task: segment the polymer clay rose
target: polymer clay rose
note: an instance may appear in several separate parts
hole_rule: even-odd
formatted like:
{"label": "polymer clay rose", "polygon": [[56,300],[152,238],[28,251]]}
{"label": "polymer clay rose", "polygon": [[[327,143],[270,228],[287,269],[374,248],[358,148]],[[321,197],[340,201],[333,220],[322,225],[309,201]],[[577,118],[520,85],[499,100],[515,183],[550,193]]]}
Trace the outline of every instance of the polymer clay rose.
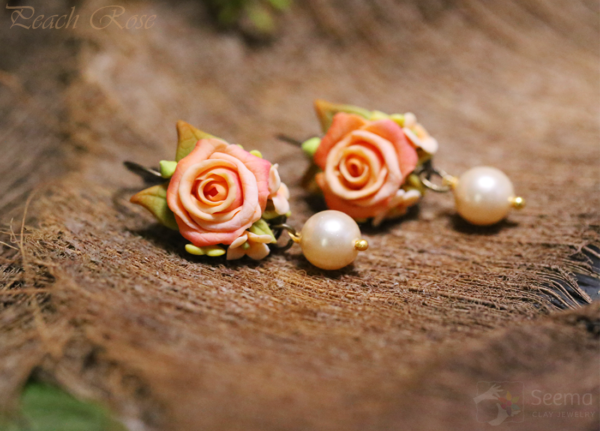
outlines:
{"label": "polymer clay rose", "polygon": [[131,202],[144,206],[165,226],[178,230],[191,244],[186,245],[186,251],[197,255],[220,256],[226,254],[228,259],[237,259],[246,255],[258,261],[270,253],[267,244],[277,242],[269,223],[282,223],[289,214],[288,189],[280,180],[277,166],[263,159],[259,151],[248,152],[237,145],[233,145],[205,133],[184,122],[179,122],[177,126],[179,142],[175,161],[161,161],[161,174],[168,182],[142,191],[131,198]]}
{"label": "polymer clay rose", "polygon": [[269,175],[271,163],[247,152],[235,145],[230,145],[218,139],[212,138],[200,140],[190,154],[179,161],[168,188],[167,193],[168,206],[173,212],[181,234],[193,244],[198,247],[217,244],[230,244],[243,234],[253,223],[259,220],[266,206],[269,193]]}
{"label": "polymer clay rose", "polygon": [[394,121],[390,119],[371,121],[352,113],[339,112],[333,116],[333,120],[325,136],[321,141],[314,155],[314,162],[323,171],[316,175],[316,181],[323,193],[328,207],[345,213],[356,219],[374,218],[379,222],[387,215],[394,212],[397,206],[405,206],[406,190],[401,189],[408,175],[413,172],[418,162],[417,150],[407,139],[401,127]]}

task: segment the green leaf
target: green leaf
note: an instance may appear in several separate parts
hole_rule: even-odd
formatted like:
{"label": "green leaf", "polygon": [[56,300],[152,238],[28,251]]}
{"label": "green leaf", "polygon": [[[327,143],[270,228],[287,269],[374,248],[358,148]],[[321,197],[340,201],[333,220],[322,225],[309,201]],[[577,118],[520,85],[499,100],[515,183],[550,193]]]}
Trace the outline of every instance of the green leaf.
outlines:
{"label": "green leaf", "polygon": [[249,152],[251,154],[259,158],[263,158],[262,153],[258,150],[253,150]]}
{"label": "green leaf", "polygon": [[323,132],[326,133],[332,124],[333,118],[337,113],[343,112],[358,115],[366,119],[370,119],[372,114],[371,111],[358,107],[350,105],[338,104],[334,104],[321,100],[317,100],[315,103],[315,107]]}
{"label": "green leaf", "polygon": [[255,30],[262,34],[269,35],[273,33],[275,29],[275,23],[272,15],[268,8],[259,3],[253,2],[248,4],[245,8],[246,13],[250,21],[253,25]]}
{"label": "green leaf", "polygon": [[186,244],[185,249],[189,254],[201,256],[206,255],[212,257],[216,257],[224,255],[227,252],[221,247],[216,245],[212,246],[198,247],[192,244]]}
{"label": "green leaf", "polygon": [[178,135],[178,144],[176,154],[176,161],[179,161],[189,154],[194,148],[197,142],[202,139],[215,138],[215,137],[198,129],[183,121],[178,121],[176,126]]}
{"label": "green leaf", "polygon": [[9,421],[0,419],[0,428],[5,431],[127,431],[124,426],[112,418],[107,410],[94,403],[80,401],[58,388],[37,382],[31,382],[25,388],[21,397],[21,411],[17,419]]}
{"label": "green leaf", "polygon": [[172,177],[175,171],[177,166],[177,162],[175,161],[165,161],[163,160],[159,162],[161,175],[163,178],[168,179]]}
{"label": "green leaf", "polygon": [[135,195],[130,200],[131,202],[142,206],[152,213],[159,222],[165,226],[174,230],[179,230],[173,213],[168,206],[166,198],[168,183],[165,184],[159,185],[143,190]]}
{"label": "green leaf", "polygon": [[312,159],[319,146],[321,142],[321,138],[316,137],[314,138],[309,139],[301,144],[301,147],[303,151],[308,157]]}
{"label": "green leaf", "polygon": [[268,235],[272,237],[271,243],[276,243],[276,239],[268,224],[265,220],[261,218],[250,227],[249,231],[257,235]]}
{"label": "green leaf", "polygon": [[276,9],[280,11],[282,11],[290,7],[292,2],[292,0],[269,0],[269,3]]}

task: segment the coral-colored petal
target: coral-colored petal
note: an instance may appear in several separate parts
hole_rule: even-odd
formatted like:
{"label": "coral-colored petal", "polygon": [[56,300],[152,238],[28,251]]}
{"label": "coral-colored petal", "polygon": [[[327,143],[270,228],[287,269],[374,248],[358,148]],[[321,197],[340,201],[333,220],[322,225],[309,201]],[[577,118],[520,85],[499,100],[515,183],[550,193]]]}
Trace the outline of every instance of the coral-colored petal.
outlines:
{"label": "coral-colored petal", "polygon": [[258,200],[261,210],[264,211],[266,207],[267,200],[269,195],[269,174],[271,166],[270,162],[264,159],[255,156],[247,152],[235,145],[230,145],[225,152],[241,161],[254,175],[256,179],[258,194]]}
{"label": "coral-colored petal", "polygon": [[346,213],[352,218],[357,219],[369,218],[374,217],[387,208],[387,200],[376,205],[365,207],[356,206],[352,204],[352,201],[348,201],[338,196],[330,190],[326,181],[323,173],[318,173],[315,178],[317,183],[323,192],[326,203],[328,208]]}
{"label": "coral-colored petal", "polygon": [[367,121],[361,117],[354,114],[339,113],[334,116],[332,124],[327,133],[323,138],[317,150],[314,155],[314,161],[321,169],[325,169],[327,159],[330,149],[351,132],[359,129],[366,125]]}
{"label": "coral-colored petal", "polygon": [[397,150],[399,166],[402,176],[402,183],[405,179],[416,167],[418,162],[418,156],[414,146],[410,144],[405,135],[404,131],[400,128],[398,124],[391,120],[386,119],[374,122],[363,129],[374,133],[393,143]]}
{"label": "coral-colored petal", "polygon": [[246,226],[242,226],[238,229],[230,232],[211,232],[203,229],[196,225],[191,227],[182,219],[175,214],[175,218],[179,227],[180,232],[182,236],[190,241],[194,245],[198,247],[211,246],[211,245],[224,244],[229,245],[241,235],[253,223],[250,223]]}

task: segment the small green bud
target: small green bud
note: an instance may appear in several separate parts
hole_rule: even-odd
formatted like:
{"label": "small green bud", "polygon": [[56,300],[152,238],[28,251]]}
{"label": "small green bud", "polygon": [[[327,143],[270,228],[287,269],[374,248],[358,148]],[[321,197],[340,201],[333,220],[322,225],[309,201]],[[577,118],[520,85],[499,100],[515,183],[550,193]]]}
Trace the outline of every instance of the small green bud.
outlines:
{"label": "small green bud", "polygon": [[175,161],[167,161],[164,160],[160,161],[160,168],[161,176],[166,179],[171,178],[173,175],[175,171],[177,166],[177,162]]}
{"label": "small green bud", "polygon": [[304,152],[308,157],[312,158],[317,150],[321,142],[321,138],[316,137],[314,138],[309,139],[301,144],[301,147]]}
{"label": "small green bud", "polygon": [[227,252],[224,249],[218,246],[206,246],[208,247],[204,247],[206,254],[207,255],[211,257],[218,257],[223,255]]}
{"label": "small green bud", "polygon": [[256,150],[252,150],[251,152],[250,150],[250,154],[251,154],[257,157],[262,158],[262,153],[260,151]]}
{"label": "small green bud", "polygon": [[190,253],[189,254],[201,256],[205,254],[204,249],[193,245],[194,244],[187,244],[185,247],[186,252]]}
{"label": "small green bud", "polygon": [[188,243],[185,247],[186,252],[190,254],[199,256],[206,255],[212,257],[216,257],[221,256],[225,254],[225,250],[219,246],[212,246],[198,247]]}

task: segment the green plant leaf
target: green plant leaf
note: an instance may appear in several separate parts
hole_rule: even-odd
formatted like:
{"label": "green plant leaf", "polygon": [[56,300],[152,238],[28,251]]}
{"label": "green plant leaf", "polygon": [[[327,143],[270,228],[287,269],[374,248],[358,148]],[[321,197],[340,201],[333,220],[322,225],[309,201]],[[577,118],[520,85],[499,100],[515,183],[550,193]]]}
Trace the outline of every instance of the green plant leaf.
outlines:
{"label": "green plant leaf", "polygon": [[0,429],[8,431],[127,431],[124,426],[112,418],[106,409],[94,403],[81,401],[56,387],[36,382],[30,382],[25,388],[21,396],[21,410],[18,417],[10,420],[0,418]]}
{"label": "green plant leaf", "polygon": [[202,139],[215,138],[215,137],[198,129],[183,121],[178,121],[177,124],[178,144],[176,154],[176,161],[179,161],[190,153],[193,149],[198,141]]}
{"label": "green plant leaf", "polygon": [[155,186],[141,191],[135,195],[130,200],[131,202],[142,206],[152,213],[159,222],[165,226],[174,230],[179,230],[173,213],[168,206],[166,196],[168,187],[168,183]]}
{"label": "green plant leaf", "polygon": [[358,115],[366,119],[370,119],[372,114],[371,111],[358,107],[350,105],[339,104],[335,104],[321,100],[315,100],[315,106],[316,112],[322,127],[323,132],[326,133],[332,124],[333,118],[337,113],[343,112]]}
{"label": "green plant leaf", "polygon": [[271,242],[274,243],[276,242],[276,239],[273,233],[268,224],[265,220],[261,218],[250,227],[249,231],[257,235],[268,235],[272,238]]}
{"label": "green plant leaf", "polygon": [[269,3],[276,9],[280,11],[281,11],[285,10],[291,6],[292,0],[269,0]]}
{"label": "green plant leaf", "polygon": [[270,35],[274,32],[275,28],[275,23],[272,15],[268,8],[262,4],[257,2],[253,2],[246,5],[245,11],[247,15],[255,30],[264,35]]}

